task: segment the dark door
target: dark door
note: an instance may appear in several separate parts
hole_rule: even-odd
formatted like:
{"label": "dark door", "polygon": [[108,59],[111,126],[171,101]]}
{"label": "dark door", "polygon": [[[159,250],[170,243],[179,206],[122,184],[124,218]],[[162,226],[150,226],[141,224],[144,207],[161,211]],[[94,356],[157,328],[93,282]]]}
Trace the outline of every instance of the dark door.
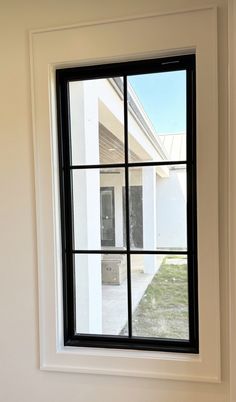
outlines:
{"label": "dark door", "polygon": [[104,246],[115,246],[115,217],[114,194],[114,188],[112,187],[102,187],[104,188],[100,188],[100,205],[101,227],[101,245]]}
{"label": "dark door", "polygon": [[[130,248],[143,248],[143,219],[142,196],[142,186],[129,186],[129,213],[130,235]],[[126,220],[125,215],[126,217],[125,202],[125,190],[123,187],[123,222],[124,222],[123,226],[124,230],[123,229],[124,244],[126,244],[126,223],[125,225]]]}

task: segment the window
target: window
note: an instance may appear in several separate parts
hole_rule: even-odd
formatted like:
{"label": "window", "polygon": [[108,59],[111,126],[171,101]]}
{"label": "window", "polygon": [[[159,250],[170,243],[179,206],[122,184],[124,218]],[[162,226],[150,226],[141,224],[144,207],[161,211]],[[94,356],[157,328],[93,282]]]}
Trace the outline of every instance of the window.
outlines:
{"label": "window", "polygon": [[[192,381],[218,382],[220,378],[220,332],[218,219],[219,215],[218,192],[218,120],[217,107],[218,103],[217,84],[217,10],[213,7],[170,14],[134,17],[111,21],[100,21],[69,27],[65,27],[34,31],[30,33],[31,56],[35,176],[37,228],[39,303],[40,357],[40,366],[42,370],[144,377]],[[61,226],[61,213],[58,147],[58,129],[56,95],[56,70],[77,66],[92,66],[131,60],[144,60],[173,55],[188,54],[196,54],[196,69],[197,173],[197,233],[199,337],[199,353],[164,353],[154,350],[118,349],[114,347],[72,347],[64,345],[64,327],[66,316],[63,312],[63,282],[65,287],[64,294],[67,288],[62,276],[62,251]],[[143,182],[132,179],[129,183],[131,196],[135,201],[130,203],[129,212],[136,211],[135,225],[130,228],[132,235],[134,251],[146,246],[146,238],[141,228],[145,220],[143,212],[148,209],[139,204],[143,196]],[[105,179],[101,187],[114,188],[113,230],[115,246],[101,245],[101,247],[125,247],[126,227],[122,224],[126,211],[123,199],[125,195],[125,182],[120,189],[119,198],[124,210],[118,208],[115,182],[107,184],[110,173],[101,176]],[[174,244],[175,237],[170,236],[170,226],[166,225],[164,234],[168,232],[168,245],[163,235],[158,237],[158,248],[175,247],[180,248],[187,237],[183,237],[180,244]],[[158,166],[157,183],[171,183],[175,173],[181,172],[173,169],[169,171],[171,180],[165,180],[159,176],[164,167]],[[132,75],[129,71],[110,72],[105,78],[114,78]],[[171,227],[180,228],[181,223],[185,225],[182,208],[178,211],[179,223]],[[168,208],[170,221],[174,224],[172,215],[173,209],[170,204]],[[166,191],[157,193],[157,197],[161,194],[165,207]],[[132,74],[140,76],[145,74],[140,70]],[[160,225],[164,216],[161,212],[158,223]],[[132,81],[135,91],[140,99],[140,94]],[[113,285],[113,291],[121,288],[117,285]],[[103,136],[107,134],[105,124],[103,129]],[[97,197],[98,205],[101,196],[98,191]],[[97,234],[102,235],[98,224]],[[116,280],[126,280],[120,275]],[[133,114],[133,123],[138,123]],[[115,335],[108,335],[109,341]],[[108,102],[110,110],[113,102]],[[130,146],[133,151],[135,142]],[[97,339],[105,336],[98,334]],[[65,128],[69,124],[64,120]],[[116,40],[107,41],[108,37]],[[116,85],[116,92],[121,93]],[[125,163],[120,159],[118,163]],[[116,178],[123,176],[116,174]]]}
{"label": "window", "polygon": [[195,55],[84,67],[60,69],[56,70],[59,139],[62,249],[63,269],[64,340],[66,346],[102,347],[198,353],[197,251],[196,196]]}

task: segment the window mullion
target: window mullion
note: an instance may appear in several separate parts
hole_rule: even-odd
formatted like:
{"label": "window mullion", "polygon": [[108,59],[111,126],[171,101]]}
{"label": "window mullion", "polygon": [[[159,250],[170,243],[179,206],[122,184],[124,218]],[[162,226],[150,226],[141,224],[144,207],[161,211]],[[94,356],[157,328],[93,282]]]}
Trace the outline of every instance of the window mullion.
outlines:
{"label": "window mullion", "polygon": [[131,286],[131,272],[130,249],[130,236],[129,213],[129,170],[128,166],[129,158],[128,132],[128,95],[127,80],[127,76],[123,76],[124,88],[124,134],[125,156],[125,192],[126,214],[126,236],[127,258],[127,285],[128,307],[128,329],[129,337],[132,338],[132,300],[131,291],[132,293]]}

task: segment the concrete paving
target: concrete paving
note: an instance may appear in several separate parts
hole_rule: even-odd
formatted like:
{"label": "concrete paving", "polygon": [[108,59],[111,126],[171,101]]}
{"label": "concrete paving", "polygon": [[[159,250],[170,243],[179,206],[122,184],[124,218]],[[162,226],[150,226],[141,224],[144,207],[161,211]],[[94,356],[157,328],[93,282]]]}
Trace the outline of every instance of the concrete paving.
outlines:
{"label": "concrete paving", "polygon": [[[127,279],[125,279],[121,285],[102,285],[103,311],[103,334],[112,335],[118,335],[127,323],[127,319],[128,315],[127,310]],[[132,270],[131,274],[132,280],[132,312],[134,312],[143,296],[147,287],[155,274],[145,274],[143,271],[143,261],[141,256],[137,255],[132,257]],[[156,272],[158,271],[164,256],[157,256],[156,266],[157,266]]]}

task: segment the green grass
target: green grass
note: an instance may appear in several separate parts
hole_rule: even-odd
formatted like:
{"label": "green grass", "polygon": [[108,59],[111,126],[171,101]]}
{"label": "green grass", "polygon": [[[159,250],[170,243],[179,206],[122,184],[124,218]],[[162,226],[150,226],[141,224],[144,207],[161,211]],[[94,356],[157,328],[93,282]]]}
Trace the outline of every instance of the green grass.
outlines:
{"label": "green grass", "polygon": [[[168,257],[164,259],[159,271],[155,275],[146,290],[133,315],[133,335],[139,336],[171,338],[182,339],[188,339],[188,303],[187,280],[187,265],[180,262],[180,264],[171,264],[172,259],[176,260],[178,256]],[[125,328],[121,331],[124,332]]]}

